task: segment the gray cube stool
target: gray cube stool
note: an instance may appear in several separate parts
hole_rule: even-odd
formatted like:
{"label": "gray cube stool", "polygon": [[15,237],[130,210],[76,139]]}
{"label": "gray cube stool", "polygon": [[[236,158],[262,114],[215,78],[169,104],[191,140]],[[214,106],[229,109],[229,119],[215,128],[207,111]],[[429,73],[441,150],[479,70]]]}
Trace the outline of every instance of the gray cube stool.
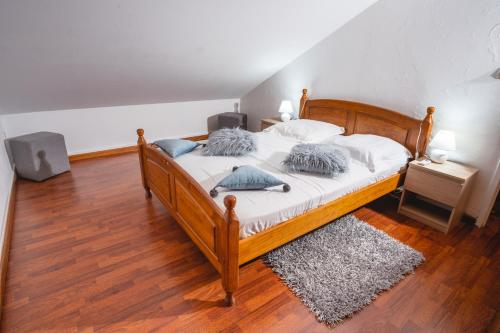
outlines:
{"label": "gray cube stool", "polygon": [[45,132],[39,132],[7,139],[10,150],[11,158],[14,163],[17,174],[21,177],[36,181],[41,181],[66,171],[70,170],[70,166],[64,139],[63,135],[57,133]]}
{"label": "gray cube stool", "polygon": [[218,115],[218,126],[217,124],[218,129],[225,128],[234,128],[238,127],[245,130],[247,129],[247,115],[243,113],[227,112]]}

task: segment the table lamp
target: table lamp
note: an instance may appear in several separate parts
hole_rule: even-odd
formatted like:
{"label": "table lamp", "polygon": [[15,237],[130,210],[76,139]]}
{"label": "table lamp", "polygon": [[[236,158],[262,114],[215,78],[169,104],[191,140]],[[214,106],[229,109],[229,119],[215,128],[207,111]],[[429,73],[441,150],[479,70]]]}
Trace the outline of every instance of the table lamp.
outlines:
{"label": "table lamp", "polygon": [[431,141],[429,145],[432,149],[430,153],[430,158],[433,162],[438,163],[443,163],[447,161],[448,157],[448,151],[456,151],[455,135],[452,131],[444,130],[440,130],[436,135]]}
{"label": "table lamp", "polygon": [[284,122],[286,122],[290,120],[291,119],[291,115],[293,112],[293,107],[291,101],[287,100],[283,100],[281,103],[279,110],[279,112],[281,115],[281,120]]}

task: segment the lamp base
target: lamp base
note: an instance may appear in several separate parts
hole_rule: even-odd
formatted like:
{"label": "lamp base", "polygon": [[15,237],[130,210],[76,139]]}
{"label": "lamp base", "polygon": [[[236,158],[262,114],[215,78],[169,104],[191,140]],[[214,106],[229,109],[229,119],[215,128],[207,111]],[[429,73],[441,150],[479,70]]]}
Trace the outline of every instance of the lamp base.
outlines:
{"label": "lamp base", "polygon": [[287,122],[287,121],[291,120],[291,114],[287,113],[281,113],[281,119],[283,122]]}
{"label": "lamp base", "polygon": [[447,161],[448,157],[447,151],[446,151],[439,149],[433,149],[430,154],[430,158],[433,162],[443,164],[441,163],[445,163]]}

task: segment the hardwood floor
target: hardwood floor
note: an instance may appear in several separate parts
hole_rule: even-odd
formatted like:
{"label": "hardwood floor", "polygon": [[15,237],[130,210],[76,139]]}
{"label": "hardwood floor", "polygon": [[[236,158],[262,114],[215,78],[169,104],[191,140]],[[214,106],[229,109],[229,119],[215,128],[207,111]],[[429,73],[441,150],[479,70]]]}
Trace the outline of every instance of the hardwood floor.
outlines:
{"label": "hardwood floor", "polygon": [[[240,287],[236,293],[237,305],[226,309],[220,301],[224,295],[216,272],[183,232],[167,214],[156,198],[146,201],[141,183],[137,155],[127,154],[114,157],[79,161],[72,164],[72,171],[41,183],[19,180],[14,230],[7,282],[6,302],[2,320],[2,332],[301,332],[328,332],[332,329],[317,322],[313,316],[261,260],[255,260],[241,269]],[[391,290],[384,293],[366,308],[334,328],[335,332],[369,331],[374,332],[467,332],[500,331],[499,307],[500,301],[500,242],[498,217],[482,229],[463,223],[447,236],[396,214],[397,202],[392,198],[385,198],[357,211],[355,215],[423,253],[427,259],[423,265]]]}

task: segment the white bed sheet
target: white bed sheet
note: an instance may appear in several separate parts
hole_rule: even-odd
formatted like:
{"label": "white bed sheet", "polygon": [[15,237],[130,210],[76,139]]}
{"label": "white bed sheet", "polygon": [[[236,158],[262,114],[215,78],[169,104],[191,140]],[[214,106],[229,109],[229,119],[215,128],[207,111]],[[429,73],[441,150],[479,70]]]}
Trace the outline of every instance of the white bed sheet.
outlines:
{"label": "white bed sheet", "polygon": [[199,182],[208,193],[221,179],[230,174],[233,166],[248,165],[253,165],[273,175],[287,183],[291,186],[291,190],[285,193],[279,188],[262,191],[230,191],[220,188],[218,197],[213,200],[224,210],[223,198],[230,193],[237,197],[236,211],[240,224],[240,239],[245,238],[318,207],[338,198],[396,173],[404,166],[399,162],[388,162],[378,166],[377,172],[372,172],[363,164],[351,158],[350,171],[334,179],[304,174],[288,173],[282,169],[281,164],[294,145],[301,143],[296,140],[263,132],[256,133],[258,144],[258,151],[242,157],[233,157],[203,156],[200,149],[176,158],[176,162],[195,179]]}

